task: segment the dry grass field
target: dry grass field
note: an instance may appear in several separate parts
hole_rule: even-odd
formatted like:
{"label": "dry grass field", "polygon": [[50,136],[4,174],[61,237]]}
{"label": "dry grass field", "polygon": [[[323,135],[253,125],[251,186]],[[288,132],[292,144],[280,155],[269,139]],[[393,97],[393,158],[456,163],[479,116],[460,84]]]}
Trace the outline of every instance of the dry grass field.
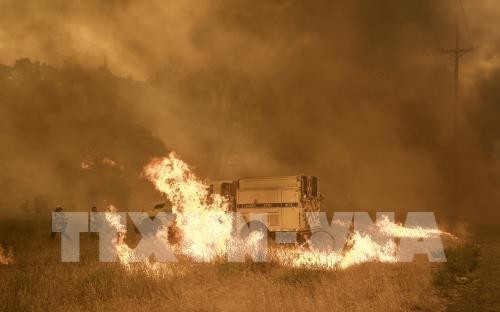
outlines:
{"label": "dry grass field", "polygon": [[284,268],[274,264],[200,263],[181,262],[176,264],[166,264],[161,276],[152,276],[140,271],[130,273],[118,263],[98,263],[97,258],[97,241],[86,234],[81,234],[81,263],[60,263],[60,239],[49,240],[49,222],[27,223],[2,221],[0,225],[0,243],[4,246],[13,246],[16,263],[9,265],[0,265],[0,310],[5,311],[231,311],[445,311],[447,300],[443,297],[436,282],[438,268],[427,263],[397,264],[386,264],[374,263],[355,266],[343,271],[319,271]]}

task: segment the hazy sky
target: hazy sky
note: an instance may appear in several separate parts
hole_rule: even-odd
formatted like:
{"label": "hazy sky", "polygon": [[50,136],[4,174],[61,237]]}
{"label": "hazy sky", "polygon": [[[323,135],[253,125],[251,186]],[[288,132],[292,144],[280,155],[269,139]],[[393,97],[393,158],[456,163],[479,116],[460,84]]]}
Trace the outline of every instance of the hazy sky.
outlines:
{"label": "hazy sky", "polygon": [[[106,59],[114,73],[141,79],[146,78],[158,67],[173,59],[191,67],[202,67],[211,62],[222,62],[249,72],[265,72],[283,64],[287,56],[295,50],[309,47],[319,40],[326,44],[336,46],[337,50],[351,50],[349,46],[372,40],[385,45],[385,37],[368,38],[387,23],[396,26],[386,31],[412,34],[420,28],[425,28],[425,35],[433,38],[424,45],[418,45],[423,36],[411,38],[419,47],[412,51],[414,55],[430,54],[436,57],[439,49],[453,46],[453,23],[456,18],[463,27],[465,44],[476,45],[476,54],[466,63],[475,63],[469,68],[491,67],[497,57],[497,48],[500,32],[494,25],[500,13],[500,6],[496,0],[464,1],[466,16],[464,21],[460,1],[448,0],[414,2],[383,1],[376,4],[369,1],[353,1],[349,4],[333,1],[269,1],[258,3],[247,1],[153,1],[116,0],[110,1],[29,1],[1,0],[0,5],[0,62],[10,64],[21,55],[58,65],[74,61],[91,66],[97,66]],[[377,44],[365,54],[377,53]],[[321,35],[329,33],[333,35],[329,39]]]}
{"label": "hazy sky", "polygon": [[[107,130],[130,129],[132,137],[149,142],[143,154],[133,153],[124,158],[136,165],[154,152],[173,149],[179,152],[207,178],[231,178],[240,176],[309,173],[318,174],[332,209],[397,210],[471,211],[478,205],[492,216],[498,203],[496,173],[498,167],[498,135],[495,85],[500,81],[497,67],[500,49],[500,30],[496,26],[500,13],[500,4],[495,0],[466,1],[442,0],[272,1],[159,1],[114,0],[110,1],[0,1],[0,63],[11,65],[19,58],[26,57],[63,69],[75,63],[92,70],[106,63],[113,74],[142,81],[154,76],[159,81],[142,86],[109,88],[104,82],[101,88],[118,93],[119,106],[101,104],[98,94],[85,104],[86,116],[110,116],[119,109],[116,119]],[[474,47],[475,51],[462,58],[462,159],[466,166],[461,182],[463,207],[450,207],[452,173],[449,165],[453,133],[452,78],[453,61],[440,50],[454,47],[455,22],[459,23],[464,47]],[[6,151],[21,134],[14,126],[4,133],[3,147]],[[69,103],[63,116],[76,116],[78,111]],[[103,133],[99,147],[114,140]],[[63,142],[75,141],[66,136],[57,138]],[[49,118],[45,111],[38,111],[37,116]],[[23,114],[30,114],[34,108],[27,107]],[[92,124],[98,130],[101,118]],[[92,142],[96,134],[82,141]],[[52,130],[46,135],[53,143]],[[115,147],[125,150],[128,144]],[[13,120],[22,116],[11,114]]]}

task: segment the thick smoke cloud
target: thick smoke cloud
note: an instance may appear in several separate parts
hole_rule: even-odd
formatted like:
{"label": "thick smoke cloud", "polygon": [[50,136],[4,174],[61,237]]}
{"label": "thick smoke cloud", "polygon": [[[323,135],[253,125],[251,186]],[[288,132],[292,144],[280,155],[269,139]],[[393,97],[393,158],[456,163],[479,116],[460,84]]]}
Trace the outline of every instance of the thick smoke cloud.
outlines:
{"label": "thick smoke cloud", "polygon": [[[142,160],[171,148],[195,165],[202,176],[215,180],[244,176],[311,173],[319,175],[328,210],[436,211],[440,219],[470,218],[479,190],[488,190],[488,196],[481,201],[484,215],[494,216],[495,184],[483,179],[492,173],[481,165],[484,161],[495,168],[498,159],[488,146],[496,144],[495,129],[486,130],[481,126],[486,118],[494,118],[495,104],[483,98],[494,93],[495,76],[486,75],[492,68],[498,49],[492,37],[487,37],[484,27],[499,10],[494,3],[466,3],[465,9],[470,15],[465,28],[458,1],[299,1],[161,1],[131,1],[67,1],[37,2],[3,1],[1,6],[0,61],[11,64],[20,57],[29,57],[55,66],[64,81],[71,64],[80,64],[89,77],[74,77],[68,88],[82,89],[90,81],[97,81],[93,89],[75,92],[65,108],[73,121],[65,124],[64,129],[82,129],[73,126],[75,119],[99,130],[100,135],[90,135],[78,146],[99,146],[100,157],[125,158],[136,173]],[[465,44],[484,44],[468,59],[464,58],[463,79],[464,116],[460,125],[462,156],[455,158],[452,96],[452,62],[440,50],[454,45],[454,21],[460,21]],[[18,150],[18,128],[4,132],[6,150]],[[53,122],[46,107],[35,106],[37,101],[27,100],[27,111],[37,111],[36,117]],[[57,167],[64,173],[55,181],[64,181],[58,193],[63,193],[73,174],[62,164]],[[118,133],[136,132],[128,142],[112,145]],[[103,72],[93,70],[105,62],[111,71],[107,81],[97,79]],[[75,137],[64,134],[59,146],[44,150],[58,150],[75,141]],[[38,134],[37,121],[26,119],[25,127]],[[24,144],[24,150],[37,145],[37,139]],[[19,120],[23,113],[15,112],[8,119]],[[63,163],[69,159],[66,153],[58,156]],[[454,179],[460,180],[458,199]],[[35,167],[37,160],[31,158],[26,161]],[[113,77],[130,77],[141,82]],[[49,127],[56,137],[57,127]],[[475,218],[474,222],[484,220],[484,216]],[[82,157],[80,151],[71,159]],[[16,177],[16,183],[27,184]]]}
{"label": "thick smoke cloud", "polygon": [[3,118],[1,143],[2,147],[1,161],[2,209],[15,215],[21,211],[44,210],[58,204],[71,209],[87,209],[94,205],[114,204],[124,207],[133,206],[140,203],[149,189],[139,176],[144,163],[148,161],[150,156],[165,153],[165,145],[136,119],[131,108],[135,105],[137,96],[128,90],[141,91],[136,82],[114,77],[107,69],[87,70],[77,67],[60,70],[22,58],[12,67],[3,66],[0,70],[0,88],[2,96],[1,114]]}

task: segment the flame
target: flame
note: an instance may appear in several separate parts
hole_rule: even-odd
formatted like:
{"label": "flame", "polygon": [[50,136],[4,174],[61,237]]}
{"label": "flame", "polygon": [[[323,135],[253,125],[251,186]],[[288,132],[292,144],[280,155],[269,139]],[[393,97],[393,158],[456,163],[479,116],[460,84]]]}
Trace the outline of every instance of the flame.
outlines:
{"label": "flame", "polygon": [[125,225],[121,221],[121,215],[117,214],[117,209],[112,205],[110,205],[107,212],[105,212],[105,218],[109,225],[113,227],[118,233],[117,237],[113,238],[112,245],[116,250],[120,263],[121,263],[129,268],[130,264],[134,259],[134,255],[133,251],[124,241],[126,237],[127,229]]}
{"label": "flame", "polygon": [[227,253],[232,229],[233,219],[231,214],[228,210],[228,206],[225,198],[217,194],[208,195],[208,185],[198,179],[186,163],[179,159],[175,153],[171,152],[167,157],[153,159],[144,169],[144,176],[153,183],[156,189],[165,195],[172,203],[172,210],[176,215],[176,226],[180,229],[181,237],[179,247],[181,252],[197,261],[212,261],[217,258],[223,256]]}
{"label": "flame", "polygon": [[451,237],[456,238],[455,236],[447,232],[444,232],[437,229],[429,229],[423,228],[419,226],[411,227],[406,227],[400,224],[395,223],[389,220],[388,216],[383,216],[383,218],[377,222],[377,227],[381,233],[391,236],[403,238],[403,237],[412,238],[427,238],[438,235],[443,235]]}
{"label": "flame", "polygon": [[316,250],[312,250],[301,247],[299,250],[282,250],[276,253],[276,261],[286,266],[301,268],[340,269],[344,269],[357,264],[375,261],[387,263],[397,262],[396,251],[397,249],[394,241],[389,240],[383,244],[379,244],[372,239],[370,235],[355,232],[347,242],[345,250],[341,252]]}
{"label": "flame", "polygon": [[92,169],[93,165],[93,163],[89,161],[83,160],[85,161],[82,161],[80,165],[81,169],[85,170],[89,170]]}
{"label": "flame", "polygon": [[[128,246],[125,241],[127,230],[126,226],[121,221],[121,215],[117,214],[117,209],[111,204],[105,214],[105,218],[109,225],[113,227],[118,233],[117,237],[112,242],[112,248],[115,248],[119,261],[128,272],[136,272],[145,274],[151,277],[160,278],[170,278],[183,273],[177,267],[175,271],[170,264],[153,262],[149,258],[139,257],[135,254],[134,250]],[[167,229],[160,229],[156,235],[160,235],[163,239],[167,240]],[[136,266],[132,264],[138,262]]]}
{"label": "flame", "polygon": [[[398,262],[397,253],[398,248],[394,240],[389,239],[382,243],[378,243],[368,234],[356,231],[351,236],[342,252],[313,250],[303,248],[300,250],[280,250],[275,256],[277,261],[287,266],[309,268],[334,269],[345,269],[357,264],[376,261],[386,263],[393,263]],[[435,229],[430,229],[419,227],[406,227],[391,221],[385,216],[376,222],[376,227],[380,234],[388,238],[427,238],[438,235],[447,235],[455,238],[452,234]]]}
{"label": "flame", "polygon": [[16,261],[14,261],[13,252],[12,248],[8,248],[10,249],[7,251],[0,245],[0,265],[7,265],[12,264]]}
{"label": "flame", "polygon": [[108,157],[104,157],[100,159],[99,159],[95,157],[91,158],[92,157],[87,157],[82,160],[80,164],[80,168],[84,170],[89,170],[93,169],[96,164],[99,164],[113,168],[117,168],[121,170],[124,170],[124,166],[123,166],[119,164],[114,160]]}

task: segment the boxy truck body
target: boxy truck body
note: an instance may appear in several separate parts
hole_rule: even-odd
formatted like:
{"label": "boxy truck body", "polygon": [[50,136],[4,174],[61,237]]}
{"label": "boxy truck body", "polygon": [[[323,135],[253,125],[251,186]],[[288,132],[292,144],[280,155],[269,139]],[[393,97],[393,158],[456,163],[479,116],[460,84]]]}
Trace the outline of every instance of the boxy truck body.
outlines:
{"label": "boxy truck body", "polygon": [[267,226],[270,232],[285,232],[289,231],[298,232],[305,232],[309,230],[306,214],[308,212],[319,211],[321,198],[318,187],[318,179],[314,176],[295,175],[297,176],[264,177],[254,178],[241,178],[234,184],[235,194],[234,206],[236,211],[240,213],[245,220],[249,220],[249,214],[267,214]]}

